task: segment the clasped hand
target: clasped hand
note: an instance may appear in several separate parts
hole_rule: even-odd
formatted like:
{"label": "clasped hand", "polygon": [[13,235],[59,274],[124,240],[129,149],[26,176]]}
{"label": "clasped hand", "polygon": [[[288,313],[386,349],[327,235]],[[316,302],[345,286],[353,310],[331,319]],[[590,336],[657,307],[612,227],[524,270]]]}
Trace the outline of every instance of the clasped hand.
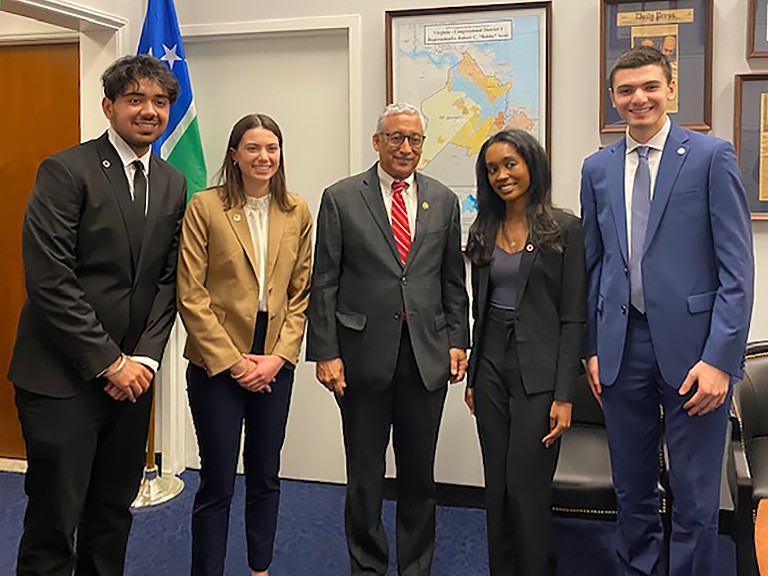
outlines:
{"label": "clasped hand", "polygon": [[[148,390],[154,377],[154,373],[146,366],[126,356],[123,367],[107,377],[107,383],[103,390],[115,400],[120,401],[127,400],[134,404],[142,394]],[[122,356],[108,368],[106,372],[109,373],[115,369],[123,360]]]}
{"label": "clasped hand", "polygon": [[285,360],[279,356],[273,355],[244,354],[242,359],[230,369],[231,375],[239,375],[236,380],[241,387],[252,392],[271,392],[271,385],[275,380],[276,376],[279,371],[285,364]]}

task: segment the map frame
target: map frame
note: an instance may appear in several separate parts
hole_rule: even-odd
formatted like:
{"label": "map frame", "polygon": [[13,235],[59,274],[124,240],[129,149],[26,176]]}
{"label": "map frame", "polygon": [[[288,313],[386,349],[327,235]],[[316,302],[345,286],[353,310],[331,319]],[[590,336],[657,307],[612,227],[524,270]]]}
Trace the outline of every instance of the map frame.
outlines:
{"label": "map frame", "polygon": [[[501,22],[525,16],[537,18],[538,48],[538,78],[530,82],[539,96],[536,123],[537,130],[529,130],[541,143],[551,158],[551,121],[552,19],[552,0],[541,0],[532,2],[400,10],[385,11],[385,39],[386,93],[387,103],[407,101],[400,94],[411,92],[406,86],[399,85],[395,75],[396,67],[407,59],[399,53],[397,38],[399,31],[406,27],[415,26],[426,35],[426,29],[460,28],[464,25],[456,21],[473,22],[485,20],[489,22]],[[467,175],[467,181],[459,185],[446,179],[440,170],[432,168],[424,171],[445,183],[456,192],[462,205],[462,248],[466,246],[468,228],[475,216],[465,210],[465,198],[472,194],[466,190],[475,190],[475,174],[473,169]],[[513,39],[508,40],[493,38],[493,42],[507,42],[511,51],[513,48]],[[428,117],[427,139],[434,127]],[[419,102],[409,102],[418,106]]]}

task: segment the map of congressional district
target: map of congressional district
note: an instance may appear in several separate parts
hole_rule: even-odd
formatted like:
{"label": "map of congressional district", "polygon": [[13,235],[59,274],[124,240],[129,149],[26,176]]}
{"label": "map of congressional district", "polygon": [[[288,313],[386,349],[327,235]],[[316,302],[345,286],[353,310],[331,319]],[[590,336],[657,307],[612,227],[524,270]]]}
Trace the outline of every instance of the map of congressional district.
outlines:
{"label": "map of congressional district", "polygon": [[409,19],[394,29],[396,49],[393,60],[394,97],[396,101],[403,101],[419,106],[427,119],[426,138],[420,169],[440,179],[460,196],[462,207],[462,225],[465,234],[476,213],[474,166],[479,150],[486,139],[505,127],[523,128],[543,141],[545,121],[541,114],[545,88],[541,79],[543,60],[543,18],[539,12],[521,12],[512,18],[494,18],[482,13],[473,18],[451,21],[441,20],[438,25],[424,17]]}

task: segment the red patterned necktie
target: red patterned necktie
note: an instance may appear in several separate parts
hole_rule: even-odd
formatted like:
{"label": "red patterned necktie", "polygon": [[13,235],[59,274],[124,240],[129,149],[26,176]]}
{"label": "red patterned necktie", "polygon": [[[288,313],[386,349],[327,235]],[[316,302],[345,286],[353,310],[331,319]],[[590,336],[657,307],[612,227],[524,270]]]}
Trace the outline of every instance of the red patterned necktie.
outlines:
{"label": "red patterned necktie", "polygon": [[404,199],[402,195],[403,191],[407,188],[408,184],[403,181],[394,181],[392,184],[392,207],[391,216],[393,233],[401,261],[405,265],[411,244],[411,237],[409,223]]}

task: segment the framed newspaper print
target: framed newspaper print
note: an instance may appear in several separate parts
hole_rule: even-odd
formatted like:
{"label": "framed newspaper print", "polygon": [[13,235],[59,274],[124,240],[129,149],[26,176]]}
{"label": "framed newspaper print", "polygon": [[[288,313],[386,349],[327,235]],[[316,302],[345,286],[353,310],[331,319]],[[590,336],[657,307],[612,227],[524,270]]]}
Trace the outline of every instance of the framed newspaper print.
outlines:
{"label": "framed newspaper print", "polygon": [[655,47],[669,58],[677,89],[675,99],[668,104],[668,113],[676,123],[695,130],[706,131],[711,130],[712,84],[713,9],[713,0],[662,0],[641,2],[624,0],[601,0],[600,95],[600,129],[602,133],[624,131],[626,125],[611,104],[608,75],[613,64],[622,52],[632,47],[645,45]]}
{"label": "framed newspaper print", "polygon": [[764,58],[768,57],[768,2],[765,0],[749,0],[748,13],[747,42],[747,58]]}
{"label": "framed newspaper print", "polygon": [[461,206],[462,240],[465,246],[469,226],[474,220],[477,209],[474,166],[479,150],[487,138],[506,127],[522,128],[535,136],[546,150],[550,152],[551,1],[391,11],[386,12],[387,102],[405,102],[419,107],[426,118],[425,139],[419,169],[441,180],[459,196]]}
{"label": "framed newspaper print", "polygon": [[762,74],[744,74],[735,76],[734,137],[734,144],[738,161],[741,180],[745,188],[749,205],[753,220],[768,220],[768,73]]}

